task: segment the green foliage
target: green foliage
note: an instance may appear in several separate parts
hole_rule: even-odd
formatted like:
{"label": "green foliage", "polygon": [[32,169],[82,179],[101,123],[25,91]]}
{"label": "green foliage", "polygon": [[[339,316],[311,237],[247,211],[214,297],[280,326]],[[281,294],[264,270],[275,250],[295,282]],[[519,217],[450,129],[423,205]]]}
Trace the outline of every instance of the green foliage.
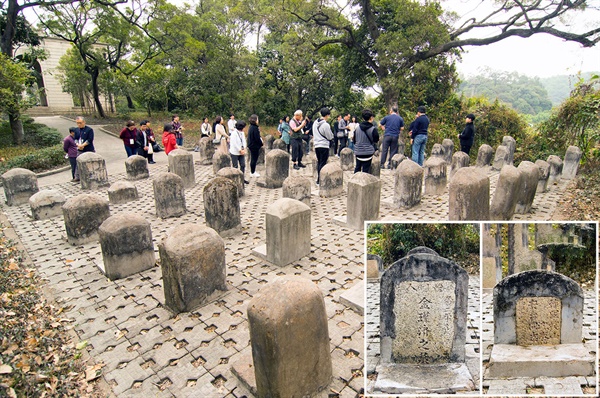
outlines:
{"label": "green foliage", "polygon": [[548,93],[549,98],[554,106],[561,104],[565,100],[569,97],[570,93],[575,87],[576,84],[582,79],[585,81],[590,79],[594,75],[600,74],[600,71],[596,72],[579,73],[576,75],[561,75],[544,78],[538,78]]}
{"label": "green foliage", "polygon": [[370,224],[367,229],[367,252],[379,255],[383,260],[384,264],[389,265],[403,257],[412,249],[419,246],[424,246],[432,249],[442,256],[454,260],[463,266],[467,264],[473,267],[474,257],[479,257],[479,224]]}
{"label": "green foliage", "polygon": [[541,123],[532,139],[528,149],[532,158],[545,158],[551,154],[563,153],[569,145],[577,145],[583,152],[583,163],[589,158],[600,158],[600,151],[596,148],[600,138],[600,79],[594,75],[588,82],[580,81],[572,92],[569,98],[553,111],[549,119]]}
{"label": "green foliage", "polygon": [[64,158],[65,153],[62,145],[56,145],[51,147],[43,148],[31,153],[15,157],[4,162],[0,162],[0,175],[10,169],[18,167],[28,169],[34,172],[41,172],[60,166],[66,165],[69,161]]}
{"label": "green foliage", "polygon": [[32,98],[21,95],[29,86],[33,84],[34,79],[32,74],[23,63],[9,59],[5,54],[0,54],[0,113],[7,113],[18,114],[20,111],[32,106],[34,102]]}
{"label": "green foliage", "polygon": [[484,75],[475,76],[467,79],[461,83],[459,90],[466,95],[473,96],[483,96],[493,101],[498,100],[508,104],[517,111],[524,114],[534,115],[551,109],[552,103],[544,86],[539,78],[533,78],[513,72],[510,73],[487,70]]}

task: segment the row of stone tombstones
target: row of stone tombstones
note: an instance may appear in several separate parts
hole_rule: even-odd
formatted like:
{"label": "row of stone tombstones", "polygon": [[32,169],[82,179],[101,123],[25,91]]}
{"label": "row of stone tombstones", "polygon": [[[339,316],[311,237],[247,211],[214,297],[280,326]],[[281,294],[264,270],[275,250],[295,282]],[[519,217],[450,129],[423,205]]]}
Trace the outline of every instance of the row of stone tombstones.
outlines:
{"label": "row of stone tombstones", "polygon": [[[318,287],[310,281],[297,277],[286,277],[269,284],[248,304],[248,316],[258,396],[304,396],[323,389],[331,380],[332,370],[327,319],[323,297]],[[82,194],[66,200],[57,191],[43,190],[31,196],[28,201],[37,220],[63,214],[68,241],[74,245],[99,240],[103,257],[104,273],[111,280],[123,278],[153,268],[156,262],[150,223],[143,217],[130,213],[110,214],[109,202],[96,194]],[[227,290],[226,277],[225,246],[222,237],[212,228],[197,224],[183,224],[172,229],[158,245],[166,307],[177,313],[190,311],[216,298]],[[269,206],[266,216],[267,250],[272,262],[284,265],[310,253],[310,208],[305,204],[291,198],[282,198]],[[153,181],[157,206],[161,203],[170,209],[172,216],[173,207],[185,210],[182,179],[173,173],[160,173]],[[210,181],[204,189],[205,210],[212,207],[213,217],[218,218],[236,208],[239,219],[239,204],[222,213],[223,196],[238,199],[237,186],[227,178],[217,177]],[[6,187],[14,186],[16,176],[26,176],[30,184],[34,180],[37,191],[37,180],[27,172],[17,170],[4,177]],[[22,191],[19,197],[11,196],[11,205],[22,204],[24,199]],[[292,251],[280,242],[293,240],[298,243]],[[271,299],[275,296],[280,297],[284,306],[274,306]],[[292,382],[287,376],[292,370],[296,376]],[[283,236],[293,230],[294,236]],[[288,308],[294,308],[293,314],[288,313]],[[232,230],[226,226],[224,232]]]}

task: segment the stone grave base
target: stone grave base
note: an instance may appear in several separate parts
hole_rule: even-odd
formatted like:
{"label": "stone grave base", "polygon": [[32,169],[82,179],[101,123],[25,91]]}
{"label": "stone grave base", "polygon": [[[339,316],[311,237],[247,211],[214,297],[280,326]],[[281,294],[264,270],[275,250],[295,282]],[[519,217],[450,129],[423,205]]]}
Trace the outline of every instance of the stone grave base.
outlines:
{"label": "stone grave base", "polygon": [[446,394],[453,394],[459,392],[466,392],[475,390],[475,385],[471,375],[465,363],[445,363],[443,364],[420,365],[410,364],[386,364],[377,366],[376,370],[378,374],[373,393],[396,394],[427,394],[431,393]]}
{"label": "stone grave base", "polygon": [[[248,353],[242,355],[239,360],[234,363],[231,367],[232,372],[240,382],[242,386],[255,396],[257,396],[257,392],[255,374],[255,370],[251,351],[246,352]],[[310,397],[315,398],[329,398],[329,388],[326,388],[322,391]]]}
{"label": "stone grave base", "polygon": [[364,306],[365,296],[364,291],[365,287],[364,280],[361,280],[352,287],[342,294],[340,296],[340,303],[346,305],[357,313],[362,316],[364,315]]}
{"label": "stone grave base", "polygon": [[490,357],[488,373],[489,378],[502,377],[539,377],[543,376],[552,377],[581,376],[593,375],[595,360],[594,356],[584,344],[571,344],[528,346],[520,346],[509,344],[494,344]]}

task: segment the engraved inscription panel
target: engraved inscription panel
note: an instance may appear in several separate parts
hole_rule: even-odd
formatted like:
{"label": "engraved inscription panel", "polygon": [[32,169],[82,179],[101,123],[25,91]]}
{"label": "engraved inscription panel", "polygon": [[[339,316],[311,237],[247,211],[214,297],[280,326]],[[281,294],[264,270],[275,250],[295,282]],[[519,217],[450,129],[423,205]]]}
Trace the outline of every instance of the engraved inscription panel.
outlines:
{"label": "engraved inscription panel", "polygon": [[551,345],[560,344],[561,316],[561,302],[559,298],[553,297],[523,297],[517,301],[516,308],[516,332],[517,344],[525,346],[530,345]]}
{"label": "engraved inscription panel", "polygon": [[448,362],[454,337],[455,283],[451,281],[443,280],[426,282],[409,281],[398,283],[395,287],[395,303],[394,308],[396,337],[392,345],[392,358],[394,362],[413,363],[431,363]]}
{"label": "engraved inscription panel", "polygon": [[367,260],[367,278],[372,279],[380,278],[379,277],[378,263],[377,260]]}

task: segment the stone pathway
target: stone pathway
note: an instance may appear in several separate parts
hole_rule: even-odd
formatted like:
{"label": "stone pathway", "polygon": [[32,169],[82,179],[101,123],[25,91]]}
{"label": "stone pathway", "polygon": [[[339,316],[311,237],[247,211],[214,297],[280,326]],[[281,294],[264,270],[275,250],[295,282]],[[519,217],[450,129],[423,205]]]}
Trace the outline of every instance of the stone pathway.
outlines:
{"label": "stone pathway", "polygon": [[[514,395],[537,394],[572,396],[587,394],[596,395],[596,375],[585,377],[548,377],[530,378],[492,379],[488,378],[486,371],[493,345],[494,336],[493,307],[493,289],[483,289],[482,300],[482,339],[484,372],[483,377],[483,393],[490,395]],[[593,290],[584,290],[583,336],[584,342],[589,351],[597,352],[597,332],[596,295]]]}
{"label": "stone pathway", "polygon": [[[468,368],[471,373],[473,381],[476,387],[480,385],[480,371],[481,367],[480,358],[480,310],[481,306],[480,295],[480,280],[479,276],[469,276],[469,288],[467,322],[467,334],[465,346],[466,362]],[[367,337],[367,361],[366,365],[367,377],[367,394],[372,393],[376,378],[375,371],[380,359],[380,341],[379,337],[380,321],[380,284],[377,282],[369,282],[367,285],[367,302],[365,322],[365,329]],[[472,395],[478,391],[466,393]]]}

